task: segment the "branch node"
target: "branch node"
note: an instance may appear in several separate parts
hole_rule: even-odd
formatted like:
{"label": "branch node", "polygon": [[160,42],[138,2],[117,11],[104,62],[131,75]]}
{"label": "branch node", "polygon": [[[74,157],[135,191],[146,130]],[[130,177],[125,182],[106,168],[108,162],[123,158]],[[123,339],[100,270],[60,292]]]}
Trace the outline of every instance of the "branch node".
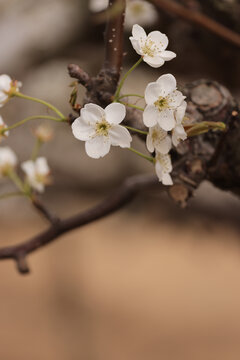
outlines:
{"label": "branch node", "polygon": [[26,256],[26,254],[24,253],[18,253],[17,255],[16,253],[15,259],[17,267],[17,270],[22,274],[26,274],[30,273],[30,269],[27,263]]}
{"label": "branch node", "polygon": [[77,65],[75,64],[69,64],[68,66],[68,70],[70,77],[77,79],[79,82],[81,84],[88,89],[92,88],[91,87],[91,80],[89,75],[82,69]]}

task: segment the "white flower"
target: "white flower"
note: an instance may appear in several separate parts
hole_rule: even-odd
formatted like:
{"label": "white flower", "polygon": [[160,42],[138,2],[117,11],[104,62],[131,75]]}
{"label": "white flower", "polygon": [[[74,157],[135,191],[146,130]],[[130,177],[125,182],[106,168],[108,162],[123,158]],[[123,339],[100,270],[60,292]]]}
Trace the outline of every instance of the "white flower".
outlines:
{"label": "white flower", "polygon": [[172,179],[170,175],[169,175],[172,170],[172,167],[171,158],[169,154],[162,154],[157,152],[156,154],[155,161],[156,159],[155,167],[156,173],[159,179],[159,181],[163,183],[163,185],[173,185]]}
{"label": "white flower", "polygon": [[22,85],[21,82],[13,81],[8,75],[4,74],[3,74],[1,75],[0,76],[0,107],[2,107],[8,100],[10,96],[8,93],[13,88],[17,92]]}
{"label": "white flower", "polygon": [[7,126],[4,122],[2,117],[0,115],[0,142],[2,138],[5,137],[9,136],[9,131],[6,131],[2,134],[1,135],[1,131],[5,129],[6,127],[7,129]]}
{"label": "white flower", "polygon": [[105,10],[108,6],[109,0],[90,0],[89,3],[89,7],[90,11],[95,12],[99,12]]}
{"label": "white flower", "polygon": [[140,25],[134,24],[132,31],[133,36],[129,38],[133,47],[137,53],[143,57],[143,60],[151,66],[155,68],[162,66],[164,62],[172,59],[177,55],[170,51],[165,50],[168,44],[168,40],[167,36],[159,31],[153,31],[147,35],[144,29]]}
{"label": "white flower", "polygon": [[9,97],[10,96],[6,93],[10,91],[12,84],[12,80],[8,75],[2,74],[4,75],[0,75],[0,107],[2,107],[8,99]]}
{"label": "white flower", "polygon": [[17,162],[17,158],[14,152],[8,147],[1,147],[0,150],[0,176],[4,176],[7,175],[8,171],[12,169],[16,166]]}
{"label": "white flower", "polygon": [[187,137],[187,135],[184,128],[182,124],[184,117],[187,105],[186,101],[183,101],[182,105],[177,108],[175,115],[176,121],[176,125],[173,130],[172,133],[172,141],[174,146],[176,146],[179,144],[180,140],[185,140]]}
{"label": "white flower", "polygon": [[42,157],[38,157],[35,161],[29,160],[22,163],[21,166],[22,169],[26,175],[26,179],[30,186],[37,191],[42,193],[45,189],[45,185],[48,185],[50,182],[49,176],[50,172],[49,166],[48,166],[46,158]]}
{"label": "white flower", "polygon": [[145,100],[147,105],[143,113],[143,121],[146,126],[149,127],[155,126],[158,123],[162,129],[167,131],[171,130],[175,127],[176,123],[174,115],[175,110],[180,106],[185,98],[180,91],[176,90],[176,80],[174,76],[170,74],[166,74],[159,77],[157,81],[148,84],[145,91]]}
{"label": "white flower", "polygon": [[156,10],[153,5],[143,0],[129,0],[128,2],[127,0],[126,13],[125,22],[126,28],[131,29],[133,25],[137,23],[138,24],[144,26],[150,25],[156,21],[158,16]]}
{"label": "white flower", "polygon": [[96,159],[105,156],[110,150],[110,145],[119,146],[123,148],[129,148],[132,140],[131,136],[127,129],[118,124],[122,122],[126,114],[126,109],[124,105],[117,103],[112,103],[104,109],[95,104],[90,103],[85,105],[81,112],[80,117],[73,122],[72,127],[73,134],[78,140],[86,141],[85,146],[86,153],[91,157]]}
{"label": "white flower", "polygon": [[167,154],[171,148],[171,138],[168,136],[166,131],[164,130],[157,124],[149,129],[149,132],[147,136],[146,141],[147,148],[149,152],[157,151],[162,154]]}
{"label": "white flower", "polygon": [[53,132],[52,128],[48,125],[44,124],[40,124],[34,131],[34,135],[43,143],[50,141],[53,137]]}

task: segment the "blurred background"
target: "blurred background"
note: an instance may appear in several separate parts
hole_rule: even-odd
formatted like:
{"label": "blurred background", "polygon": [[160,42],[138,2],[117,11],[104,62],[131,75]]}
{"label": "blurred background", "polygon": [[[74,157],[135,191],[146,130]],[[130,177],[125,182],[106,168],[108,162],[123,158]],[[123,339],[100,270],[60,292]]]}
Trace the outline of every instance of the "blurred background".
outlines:
{"label": "blurred background", "polygon": [[[231,194],[220,191],[205,181],[186,209],[180,209],[156,189],[149,189],[124,209],[102,220],[70,233],[47,247],[29,256],[30,275],[20,277],[11,261],[0,262],[0,360],[80,360],[153,360],[157,359],[178,360],[238,360],[240,356],[240,201]],[[0,0],[0,74],[5,73],[23,82],[22,92],[52,102],[65,114],[72,112],[68,102],[71,90],[67,69],[68,63],[76,63],[92,75],[97,73],[102,63],[104,50],[103,40],[104,24],[96,24],[88,8],[88,0]],[[129,175],[153,171],[152,166],[121,149],[113,148],[108,156],[98,161],[86,157],[83,145],[72,136],[70,126],[50,123],[54,126],[54,139],[43,147],[42,154],[46,156],[51,167],[54,183],[43,196],[43,201],[54,212],[62,216],[68,216],[95,204],[122,182]],[[147,30],[158,29],[167,34],[170,41],[169,49],[177,53],[177,58],[157,70],[142,64],[128,80],[125,87],[127,91],[143,92],[147,83],[155,80],[165,71],[175,75],[180,85],[203,77],[219,81],[239,99],[239,50],[215,36],[171,15],[159,11],[153,24]],[[13,198],[0,201],[0,246],[10,245],[27,239],[46,227],[46,223],[24,198]],[[180,0],[189,9],[200,10],[239,33],[239,0]],[[17,154],[20,162],[29,158],[34,142],[33,132],[38,122],[32,122],[13,131],[1,146],[11,146]],[[0,112],[7,124],[12,124],[30,115],[49,113],[42,106],[13,98]],[[125,31],[125,69],[138,59],[128,40],[131,32]],[[4,193],[13,189],[8,181],[0,180],[0,192]],[[135,139],[135,146],[144,151],[144,145]],[[79,86],[79,101],[83,100],[84,90]]]}

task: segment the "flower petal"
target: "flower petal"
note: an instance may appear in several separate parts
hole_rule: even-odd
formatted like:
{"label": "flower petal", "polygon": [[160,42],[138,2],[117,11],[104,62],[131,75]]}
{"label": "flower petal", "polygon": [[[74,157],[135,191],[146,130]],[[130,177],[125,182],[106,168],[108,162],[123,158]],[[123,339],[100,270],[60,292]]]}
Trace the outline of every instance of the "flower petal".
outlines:
{"label": "flower petal", "polygon": [[125,105],[118,103],[112,103],[106,107],[105,110],[106,121],[111,124],[118,124],[122,122],[126,115],[126,109]]}
{"label": "flower petal", "polygon": [[169,173],[163,173],[162,176],[162,184],[165,185],[169,186],[173,185],[173,182],[171,176],[170,177]]}
{"label": "flower petal", "polygon": [[172,59],[176,57],[176,54],[174,52],[170,51],[164,51],[160,53],[160,56],[166,61],[172,60]]}
{"label": "flower petal", "polygon": [[176,113],[176,120],[177,124],[181,124],[183,120],[186,110],[187,106],[187,102],[186,101],[182,101],[184,102],[177,108]]}
{"label": "flower petal", "polygon": [[153,31],[148,34],[148,39],[149,39],[155,43],[158,47],[160,51],[165,50],[168,45],[168,37],[164,34],[159,31]]}
{"label": "flower petal", "polygon": [[148,84],[145,90],[145,100],[147,104],[148,105],[152,105],[161,95],[161,89],[158,83],[154,82],[152,82]]}
{"label": "flower petal", "polygon": [[35,164],[36,172],[42,175],[45,175],[49,174],[50,171],[46,158],[42,157],[38,157],[40,158],[37,158]]}
{"label": "flower petal", "polygon": [[27,176],[27,177],[32,178],[35,176],[35,165],[33,161],[32,160],[28,160],[28,161],[23,162],[21,165],[22,170],[24,171]]}
{"label": "flower petal", "polygon": [[153,151],[154,153],[154,148],[152,136],[149,134],[148,133],[146,140],[146,144],[148,151],[152,153]]}
{"label": "flower petal", "polygon": [[162,154],[168,154],[168,153],[170,150],[172,145],[171,138],[168,136],[166,136],[166,138],[162,140],[157,143],[155,143],[155,146],[156,150]]}
{"label": "flower petal", "polygon": [[123,148],[129,148],[132,140],[132,138],[128,130],[122,126],[120,125],[115,125],[117,126],[113,126],[109,131],[109,136],[111,144],[115,146],[119,146]]}
{"label": "flower petal", "polygon": [[103,107],[102,109],[99,105],[91,103],[89,103],[85,105],[83,109],[81,109],[81,113],[80,114],[84,119],[90,123],[95,123],[104,117],[105,117],[105,113]]}
{"label": "flower petal", "polygon": [[166,96],[170,93],[176,89],[176,81],[175,77],[171,74],[164,74],[158,78],[157,82],[160,86],[162,90],[163,94],[160,96]]}
{"label": "flower petal", "polygon": [[158,118],[158,111],[154,105],[147,105],[145,109],[144,108],[143,117],[143,121],[145,125],[145,126],[150,127],[155,126],[157,124]]}
{"label": "flower petal", "polygon": [[153,57],[146,55],[143,56],[143,61],[145,62],[152,67],[155,68],[161,67],[164,63],[165,61],[161,58],[163,57],[157,56],[153,56]]}
{"label": "flower petal", "polygon": [[129,38],[135,51],[138,53],[136,54],[143,55],[143,50],[142,52],[140,41],[134,38],[135,37],[131,37]]}
{"label": "flower petal", "polygon": [[146,39],[147,37],[145,30],[140,26],[140,25],[137,24],[133,25],[132,32],[133,37],[137,40],[141,40],[141,41]]}
{"label": "flower petal", "polygon": [[108,137],[104,136],[97,136],[85,142],[85,149],[88,156],[92,158],[99,159],[97,158],[104,157],[110,150],[110,141]]}
{"label": "flower petal", "polygon": [[174,90],[170,95],[169,93],[168,100],[169,106],[173,107],[171,108],[176,108],[181,105],[183,101],[186,97],[184,96],[183,95],[180,91],[176,90]]}
{"label": "flower petal", "polygon": [[185,131],[183,126],[180,124],[181,125],[177,125],[173,130],[172,135],[172,141],[174,146],[177,146],[179,144],[180,140],[185,140],[187,137],[187,135]]}
{"label": "flower petal", "polygon": [[158,113],[158,123],[163,130],[168,131],[172,130],[174,127],[176,122],[175,121],[174,114],[173,110],[167,109],[164,110],[159,112]]}
{"label": "flower petal", "polygon": [[91,125],[81,116],[74,121],[72,125],[72,130],[74,137],[78,139],[79,140],[85,141],[89,140],[94,136],[95,132],[96,132],[94,127]]}

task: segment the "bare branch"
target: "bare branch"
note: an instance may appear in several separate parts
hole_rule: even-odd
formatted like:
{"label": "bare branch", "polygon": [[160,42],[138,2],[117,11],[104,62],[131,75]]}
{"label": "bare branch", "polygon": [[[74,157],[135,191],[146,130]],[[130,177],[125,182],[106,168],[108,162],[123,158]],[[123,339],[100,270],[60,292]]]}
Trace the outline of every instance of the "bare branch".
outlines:
{"label": "bare branch", "polygon": [[20,273],[25,274],[29,272],[29,269],[26,261],[26,257],[28,254],[33,252],[54,241],[62,235],[67,232],[85,225],[108,215],[116,211],[132,200],[139,192],[158,183],[158,178],[154,175],[140,175],[138,176],[134,176],[128,179],[110,196],[97,205],[90,209],[81,213],[63,220],[59,220],[58,222],[51,225],[47,230],[28,240],[18,245],[6,247],[0,249],[0,260],[11,259],[15,260],[17,264],[17,267]]}
{"label": "bare branch", "polygon": [[32,203],[35,208],[42,214],[45,219],[47,219],[50,224],[54,225],[59,223],[60,219],[49,211],[40,201],[35,195],[32,199]]}
{"label": "bare branch", "polygon": [[240,48],[240,35],[205,15],[199,12],[191,10],[178,3],[173,0],[149,0],[159,8],[171,14],[173,14],[191,23],[209,31],[232,44]]}

